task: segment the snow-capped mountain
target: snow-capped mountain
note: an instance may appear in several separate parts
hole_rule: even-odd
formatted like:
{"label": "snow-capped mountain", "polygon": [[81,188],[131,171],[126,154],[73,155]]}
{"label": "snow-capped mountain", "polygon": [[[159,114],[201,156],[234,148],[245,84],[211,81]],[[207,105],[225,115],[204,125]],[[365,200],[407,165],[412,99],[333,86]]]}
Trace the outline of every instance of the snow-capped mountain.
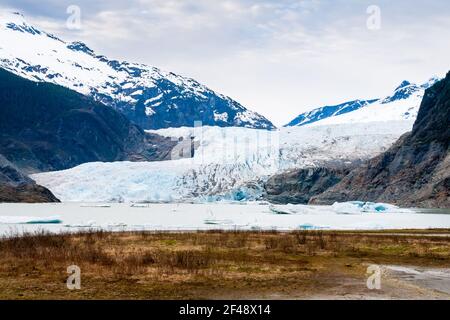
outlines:
{"label": "snow-capped mountain", "polygon": [[84,94],[115,108],[125,114],[128,118],[146,129],[152,129],[187,126],[194,126],[194,121],[202,121],[203,125],[227,127],[232,126],[265,129],[274,129],[273,124],[262,116],[245,108],[241,104],[226,96],[217,93],[194,80],[142,64],[113,60],[97,54],[82,42],[66,42],[27,23],[22,14],[0,11],[0,67],[33,81],[43,81],[58,84]]}
{"label": "snow-capped mountain", "polygon": [[286,125],[284,127],[295,126],[301,126],[316,122],[327,118],[343,114],[354,111],[378,100],[376,99],[372,100],[357,100],[343,103],[338,105],[332,106],[327,106],[315,109],[311,111],[303,113],[298,116]]}
{"label": "snow-capped mountain", "polygon": [[392,94],[384,98],[367,100],[356,100],[333,106],[327,106],[315,109],[301,114],[289,123],[286,126],[320,125],[363,122],[398,120],[408,120],[416,118],[425,90],[437,82],[440,78],[434,77],[422,85],[417,85],[404,80],[396,89]]}

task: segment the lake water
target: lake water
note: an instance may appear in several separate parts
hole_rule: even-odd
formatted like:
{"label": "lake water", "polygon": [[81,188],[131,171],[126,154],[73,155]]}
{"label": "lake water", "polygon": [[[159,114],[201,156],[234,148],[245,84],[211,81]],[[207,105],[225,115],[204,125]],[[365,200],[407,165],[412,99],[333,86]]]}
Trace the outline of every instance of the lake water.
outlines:
{"label": "lake water", "polygon": [[54,232],[66,232],[90,229],[101,229],[113,231],[162,230],[182,231],[215,229],[232,230],[306,230],[310,229],[321,230],[364,230],[450,228],[450,210],[429,210],[401,209],[382,212],[355,212],[349,213],[341,212],[332,206],[286,205],[273,206],[263,202],[242,203],[173,204],[150,204],[134,205],[122,203],[107,204],[77,203],[27,204],[0,204],[0,235],[25,231],[46,230]]}

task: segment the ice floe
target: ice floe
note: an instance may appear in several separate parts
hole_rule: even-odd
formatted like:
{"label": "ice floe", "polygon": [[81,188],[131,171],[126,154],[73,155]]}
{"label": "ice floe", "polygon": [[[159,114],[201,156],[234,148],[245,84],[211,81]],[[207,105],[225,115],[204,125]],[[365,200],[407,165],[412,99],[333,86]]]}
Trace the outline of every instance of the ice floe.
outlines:
{"label": "ice floe", "polygon": [[62,223],[62,221],[59,216],[40,217],[22,216],[0,216],[0,224],[58,224]]}
{"label": "ice floe", "polygon": [[392,213],[409,212],[412,210],[399,208],[399,207],[394,205],[383,203],[366,202],[360,201],[352,201],[348,202],[339,203],[337,202],[332,205],[333,210],[337,213],[342,214],[352,214],[373,213]]}

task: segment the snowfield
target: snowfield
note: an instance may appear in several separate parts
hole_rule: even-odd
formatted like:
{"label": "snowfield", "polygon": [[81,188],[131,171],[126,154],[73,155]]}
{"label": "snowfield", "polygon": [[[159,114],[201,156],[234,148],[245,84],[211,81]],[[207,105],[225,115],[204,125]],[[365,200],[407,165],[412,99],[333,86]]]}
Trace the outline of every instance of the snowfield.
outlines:
{"label": "snowfield", "polygon": [[311,124],[311,126],[336,124],[369,122],[380,121],[405,120],[415,120],[424,94],[425,89],[422,89],[414,93],[407,99],[401,99],[386,103],[382,100],[373,103],[354,111],[344,114],[327,118]]}
{"label": "snowfield", "polygon": [[443,78],[435,76],[422,84],[415,84],[408,81],[403,81],[393,92],[381,99],[355,100],[331,106],[324,106],[302,113],[285,126],[287,127],[294,126],[315,125],[324,125],[348,123],[374,122],[381,121],[407,120],[416,119],[420,105],[426,90]]}
{"label": "snowfield", "polygon": [[[47,204],[0,204],[0,236],[17,232],[43,230],[54,232],[73,232],[81,230],[133,231],[148,230],[180,231],[221,229],[227,230],[360,230],[450,228],[450,212],[421,213],[410,209],[403,209],[381,204],[367,204],[366,209],[360,208],[358,204],[347,203],[341,204],[341,208],[330,206],[285,205],[274,207],[278,211],[288,211],[290,214],[274,214],[272,206],[264,202],[248,202],[244,204],[217,202],[209,204],[150,204],[133,206],[129,204],[91,204],[69,203]],[[384,211],[369,209],[385,207]],[[349,207],[353,207],[351,215],[347,212]]]}
{"label": "snowfield", "polygon": [[[170,161],[156,162],[143,162],[87,163],[68,170],[35,174],[31,176],[36,182],[50,189],[63,202],[165,202],[235,200],[248,200],[257,199],[261,194],[261,184],[271,175],[289,169],[311,167],[326,164],[339,164],[368,159],[386,150],[404,133],[411,130],[414,120],[395,121],[317,126],[291,127],[273,131],[239,128],[200,127],[196,128],[174,128],[152,131],[167,137],[184,138],[181,144],[185,150],[177,150]],[[196,148],[193,158],[180,158],[180,154],[190,156],[191,137]]]}

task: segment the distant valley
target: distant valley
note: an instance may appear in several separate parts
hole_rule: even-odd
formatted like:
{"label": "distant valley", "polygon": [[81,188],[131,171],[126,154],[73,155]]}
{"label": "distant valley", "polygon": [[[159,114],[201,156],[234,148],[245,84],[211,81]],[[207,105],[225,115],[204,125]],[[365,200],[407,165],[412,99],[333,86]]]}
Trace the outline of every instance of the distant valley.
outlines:
{"label": "distant valley", "polygon": [[[337,105],[319,107],[300,114],[279,130],[266,118],[244,107],[236,101],[212,90],[194,80],[145,65],[113,60],[97,54],[82,42],[68,43],[27,23],[22,14],[0,13],[0,187],[3,193],[2,202],[82,201],[97,202],[181,202],[254,201],[267,200],[278,203],[309,203],[328,204],[353,200],[384,201],[408,206],[449,207],[449,167],[448,163],[449,119],[448,75],[444,80],[434,77],[422,85],[404,81],[386,97],[364,100],[352,99]],[[34,48],[27,51],[21,50],[25,45]],[[199,120],[203,127],[193,127]]]}

